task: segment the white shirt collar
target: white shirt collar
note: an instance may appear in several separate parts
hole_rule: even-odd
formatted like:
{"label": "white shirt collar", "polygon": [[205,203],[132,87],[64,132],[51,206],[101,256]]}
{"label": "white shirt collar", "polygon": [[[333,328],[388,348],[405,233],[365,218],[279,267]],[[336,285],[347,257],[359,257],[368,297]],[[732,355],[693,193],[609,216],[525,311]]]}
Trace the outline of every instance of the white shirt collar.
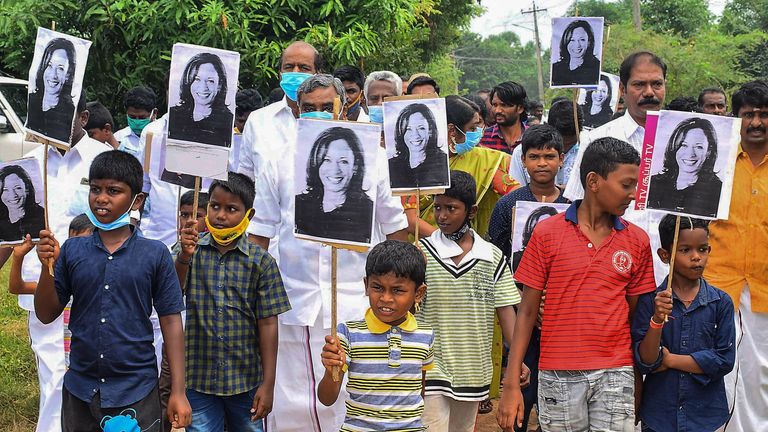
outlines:
{"label": "white shirt collar", "polygon": [[621,123],[621,128],[625,134],[626,138],[628,139],[636,133],[644,134],[644,127],[640,126],[634,119],[630,114],[627,109],[625,113],[620,119]]}
{"label": "white shirt collar", "polygon": [[[462,248],[455,242],[449,239],[438,229],[433,232],[430,237],[430,241],[442,260],[449,260],[454,257],[461,255],[463,252]],[[462,263],[467,262],[473,259],[477,259],[492,262],[494,258],[493,253],[492,245],[480,237],[474,230],[470,230],[474,237],[474,243],[472,247],[462,260]]]}

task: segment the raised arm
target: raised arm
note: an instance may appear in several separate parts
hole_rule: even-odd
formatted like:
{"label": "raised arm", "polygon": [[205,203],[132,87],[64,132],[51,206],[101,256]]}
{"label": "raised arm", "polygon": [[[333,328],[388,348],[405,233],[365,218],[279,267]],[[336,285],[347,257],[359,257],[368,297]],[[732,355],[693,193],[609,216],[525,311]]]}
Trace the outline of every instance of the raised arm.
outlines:
{"label": "raised arm", "polygon": [[[47,324],[52,322],[61,315],[65,306],[59,301],[59,297],[54,286],[54,278],[49,271],[49,263],[57,263],[60,249],[58,241],[54,237],[53,233],[46,230],[40,231],[40,240],[37,247],[37,253],[42,265],[40,276],[35,294],[34,300],[35,312],[37,317],[42,323]],[[64,265],[55,265],[60,278],[63,278]]]}

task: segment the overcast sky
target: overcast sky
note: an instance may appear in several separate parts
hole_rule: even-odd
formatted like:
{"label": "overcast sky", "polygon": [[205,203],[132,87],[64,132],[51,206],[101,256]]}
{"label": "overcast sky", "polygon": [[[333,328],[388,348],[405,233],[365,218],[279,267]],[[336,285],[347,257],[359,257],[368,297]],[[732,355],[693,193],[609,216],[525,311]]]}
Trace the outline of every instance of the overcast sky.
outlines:
{"label": "overcast sky", "polygon": [[[533,40],[533,14],[521,14],[521,9],[530,10],[532,6],[531,1],[527,0],[514,1],[506,0],[481,0],[481,4],[487,10],[483,15],[473,20],[471,24],[471,31],[486,36],[512,30],[519,35],[523,43]],[[551,18],[563,16],[574,0],[537,0],[537,8],[548,10],[539,14],[539,28],[541,41],[543,50],[549,48],[551,40]],[[712,12],[717,15],[721,13],[728,0],[708,0]]]}

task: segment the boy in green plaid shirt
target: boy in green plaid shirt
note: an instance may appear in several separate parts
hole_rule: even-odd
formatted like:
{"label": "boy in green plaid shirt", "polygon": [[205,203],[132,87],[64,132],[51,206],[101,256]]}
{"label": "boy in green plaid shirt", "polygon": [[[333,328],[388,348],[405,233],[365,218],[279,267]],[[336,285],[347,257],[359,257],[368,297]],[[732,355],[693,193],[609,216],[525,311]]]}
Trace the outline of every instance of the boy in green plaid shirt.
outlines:
{"label": "boy in green plaid shirt", "polygon": [[177,272],[182,286],[186,285],[187,312],[186,331],[187,396],[193,411],[192,424],[186,428],[187,432],[224,430],[225,419],[229,430],[256,432],[263,431],[262,419],[271,411],[275,378],[278,340],[277,315],[291,309],[276,262],[266,251],[249,241],[244,233],[253,214],[254,183],[243,174],[229,173],[227,181],[214,181],[209,188],[209,201],[205,223],[209,232],[199,236],[195,219],[188,220],[182,231],[180,244],[175,248]]}

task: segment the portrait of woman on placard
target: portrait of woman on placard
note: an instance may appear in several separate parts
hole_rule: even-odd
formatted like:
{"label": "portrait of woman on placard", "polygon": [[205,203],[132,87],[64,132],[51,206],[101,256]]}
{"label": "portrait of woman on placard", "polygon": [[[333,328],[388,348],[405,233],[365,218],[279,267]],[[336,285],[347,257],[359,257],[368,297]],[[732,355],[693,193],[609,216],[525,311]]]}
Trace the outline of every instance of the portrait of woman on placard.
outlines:
{"label": "portrait of woman on placard", "polygon": [[373,203],[364,190],[363,183],[366,168],[361,144],[354,131],[341,127],[332,127],[322,132],[315,141],[310,152],[306,172],[306,190],[295,197],[295,220],[297,233],[317,237],[364,243],[370,243],[373,211]]}
{"label": "portrait of woman on placard", "polygon": [[716,217],[723,183],[714,171],[714,167],[718,156],[716,133],[711,122],[701,118],[691,118],[683,121],[674,130],[668,142],[664,155],[663,170],[651,177],[647,208],[667,210],[707,217]]}
{"label": "portrait of woman on placard", "polygon": [[45,49],[36,74],[34,92],[29,94],[27,128],[53,139],[64,142],[69,142],[72,132],[72,127],[75,111],[75,107],[72,97],[72,88],[75,74],[76,62],[76,53],[74,45],[71,41],[61,38],[55,38],[49,42]]}
{"label": "portrait of woman on placard", "polygon": [[45,226],[45,215],[44,208],[37,204],[34,186],[28,174],[20,165],[9,165],[0,169],[0,217],[0,241],[6,242],[21,241],[28,233],[33,238],[39,238],[39,233]]}
{"label": "portrait of woman on placard", "polygon": [[558,214],[557,210],[553,207],[543,206],[537,208],[531,212],[526,221],[522,236],[522,249],[513,253],[513,257],[512,268],[513,272],[517,269],[526,247],[530,240],[537,224],[543,220]]}
{"label": "portrait of woman on placard", "polygon": [[607,75],[601,73],[599,83],[597,89],[587,91],[584,106],[584,127],[595,128],[601,126],[611,120],[614,113],[611,106],[612,94],[611,82]]}
{"label": "portrait of woman on placard", "polygon": [[224,66],[220,58],[216,55],[209,53],[201,53],[192,57],[186,66],[180,84],[180,102],[169,109],[169,138],[226,147],[230,147],[233,133],[233,110],[226,105],[227,91],[227,78]]}
{"label": "portrait of woman on placard", "polygon": [[434,115],[427,105],[420,103],[416,103],[407,106],[398,116],[395,127],[395,141],[396,153],[389,161],[391,184],[392,188],[423,188],[441,186],[447,186],[449,182],[449,172],[446,152],[441,150],[438,145],[438,131]]}
{"label": "portrait of woman on placard", "polygon": [[600,70],[600,62],[594,54],[595,40],[593,29],[587,21],[581,20],[571,21],[564,31],[559,46],[560,60],[553,64],[552,73],[552,85],[594,85]]}

